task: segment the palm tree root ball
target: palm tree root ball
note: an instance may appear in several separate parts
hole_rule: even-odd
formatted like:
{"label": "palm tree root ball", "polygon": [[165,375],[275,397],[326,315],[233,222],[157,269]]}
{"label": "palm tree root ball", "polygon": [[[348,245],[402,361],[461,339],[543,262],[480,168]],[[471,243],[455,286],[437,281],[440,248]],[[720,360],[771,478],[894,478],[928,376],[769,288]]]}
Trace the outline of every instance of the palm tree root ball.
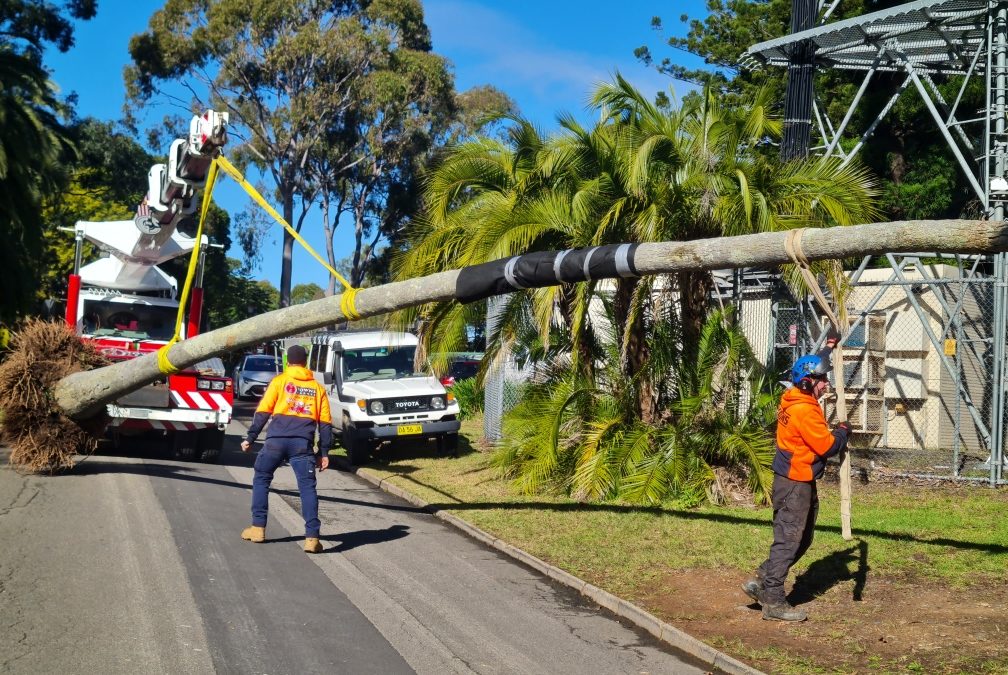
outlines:
{"label": "palm tree root ball", "polygon": [[108,360],[91,345],[83,341],[64,323],[30,319],[22,324],[13,337],[12,348],[0,365],[0,431],[3,443],[11,449],[9,461],[18,471],[33,473],[53,473],[73,467],[77,456],[93,453],[108,421],[103,415],[83,421],[75,421],[66,416],[53,400],[52,389],[59,380],[74,372],[96,368],[108,364]]}

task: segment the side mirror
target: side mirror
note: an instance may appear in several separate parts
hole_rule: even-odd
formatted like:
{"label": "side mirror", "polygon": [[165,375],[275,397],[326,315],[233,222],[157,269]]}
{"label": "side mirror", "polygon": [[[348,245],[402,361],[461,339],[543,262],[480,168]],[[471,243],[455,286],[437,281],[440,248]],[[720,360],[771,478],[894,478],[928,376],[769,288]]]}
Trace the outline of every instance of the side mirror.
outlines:
{"label": "side mirror", "polygon": [[322,374],[323,384],[328,385],[333,385],[333,374],[330,372],[325,372]]}

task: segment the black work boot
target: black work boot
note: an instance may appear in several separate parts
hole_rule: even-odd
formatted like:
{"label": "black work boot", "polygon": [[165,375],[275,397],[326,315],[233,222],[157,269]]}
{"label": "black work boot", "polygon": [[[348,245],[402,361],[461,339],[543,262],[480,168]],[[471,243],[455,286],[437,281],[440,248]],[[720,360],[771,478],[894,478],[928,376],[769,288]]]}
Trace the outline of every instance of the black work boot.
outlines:
{"label": "black work boot", "polygon": [[762,609],[762,619],[769,620],[794,621],[796,622],[805,621],[808,617],[807,613],[803,610],[794,607],[785,601],[770,603],[764,603]]}
{"label": "black work boot", "polygon": [[763,584],[761,579],[757,577],[757,578],[747,580],[742,586],[742,590],[754,601],[758,603],[762,602],[761,598],[763,591]]}

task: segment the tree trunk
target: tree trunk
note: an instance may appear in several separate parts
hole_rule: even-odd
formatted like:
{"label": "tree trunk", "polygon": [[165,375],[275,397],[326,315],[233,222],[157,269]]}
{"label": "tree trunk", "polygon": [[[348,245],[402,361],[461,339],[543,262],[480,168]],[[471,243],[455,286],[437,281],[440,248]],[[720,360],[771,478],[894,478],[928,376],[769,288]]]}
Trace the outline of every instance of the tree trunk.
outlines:
{"label": "tree trunk", "polygon": [[[321,205],[323,229],[326,239],[326,253],[328,262],[333,269],[336,269],[337,263],[335,256],[333,239],[335,231],[335,227],[338,226],[338,212],[335,223],[330,223],[330,197],[328,191],[322,190]],[[337,282],[336,277],[329,273],[327,288],[325,294],[327,297],[335,294]]]}
{"label": "tree trunk", "polygon": [[646,424],[652,423],[656,418],[656,399],[653,385],[645,367],[650,354],[644,334],[645,319],[643,311],[629,324],[632,301],[635,290],[639,282],[635,279],[618,279],[614,296],[613,310],[623,357],[621,364],[621,371],[627,382],[637,377],[636,385],[639,419]]}
{"label": "tree trunk", "polygon": [[676,276],[681,323],[682,337],[682,350],[683,358],[688,362],[696,362],[698,352],[700,336],[707,316],[708,302],[712,281],[709,271],[705,270],[690,270],[679,272]]}
{"label": "tree trunk", "polygon": [[[1008,233],[1003,222],[976,220],[950,220],[942,221],[908,221],[808,230],[801,241],[804,253],[809,260],[836,259],[858,256],[920,251],[983,253],[1008,250]],[[702,270],[774,266],[791,262],[785,250],[785,231],[683,242],[639,243],[632,261],[634,269],[641,275]],[[339,295],[277,310],[176,343],[168,351],[168,360],[178,368],[187,367],[212,356],[324,326],[345,318]],[[71,418],[84,419],[102,410],[105,404],[161,376],[156,355],[150,354],[91,371],[75,373],[57,382],[52,393],[57,405]],[[460,294],[456,287],[458,269],[357,291],[354,305],[361,318],[431,302],[453,300]],[[542,280],[537,287],[556,285],[556,281]]]}
{"label": "tree trunk", "polygon": [[[280,286],[279,290],[280,296],[279,305],[282,309],[291,305],[292,258],[294,238],[285,227],[283,237],[282,260]],[[283,217],[287,223],[293,223],[294,198],[292,192],[286,192],[282,195]]]}

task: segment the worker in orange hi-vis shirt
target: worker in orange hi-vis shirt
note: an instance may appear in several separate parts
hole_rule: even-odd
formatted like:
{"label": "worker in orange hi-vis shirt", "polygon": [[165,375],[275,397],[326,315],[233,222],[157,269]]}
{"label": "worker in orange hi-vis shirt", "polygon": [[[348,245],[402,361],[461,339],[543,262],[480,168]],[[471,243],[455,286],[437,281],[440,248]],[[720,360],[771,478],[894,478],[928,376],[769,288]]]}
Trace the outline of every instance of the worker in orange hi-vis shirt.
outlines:
{"label": "worker in orange hi-vis shirt", "polygon": [[791,386],[782,397],[778,413],[776,440],[777,450],[772,465],[774,476],[772,495],[774,536],[768,559],[757,569],[756,578],[745,582],[742,590],[762,605],[762,618],[789,621],[807,620],[807,613],[790,605],[785,598],[784,583],[790,569],[811,545],[818,512],[817,480],[823,473],[827,459],[846,448],[851,426],[844,420],[831,431],[818,400],[828,391],[829,355],[837,340],[831,336],[826,342],[826,349],[819,354],[803,356],[795,362],[791,375]]}
{"label": "worker in orange hi-vis shirt", "polygon": [[[303,346],[293,345],[286,352],[288,366],[285,372],[273,378],[257,408],[246,438],[241,445],[243,451],[247,452],[268,421],[269,427],[265,444],[255,460],[252,499],[252,525],[242,531],[242,538],[254,542],[264,542],[267,519],[269,488],[276,470],[285,461],[289,462],[297,480],[305,526],[304,551],[316,554],[323,549],[319,539],[320,526],[315,470],[324,471],[329,467],[328,453],[332,442],[331,412],[326,392],[314,379],[311,371],[306,368],[308,354]],[[319,438],[317,456],[314,451],[316,430]]]}

